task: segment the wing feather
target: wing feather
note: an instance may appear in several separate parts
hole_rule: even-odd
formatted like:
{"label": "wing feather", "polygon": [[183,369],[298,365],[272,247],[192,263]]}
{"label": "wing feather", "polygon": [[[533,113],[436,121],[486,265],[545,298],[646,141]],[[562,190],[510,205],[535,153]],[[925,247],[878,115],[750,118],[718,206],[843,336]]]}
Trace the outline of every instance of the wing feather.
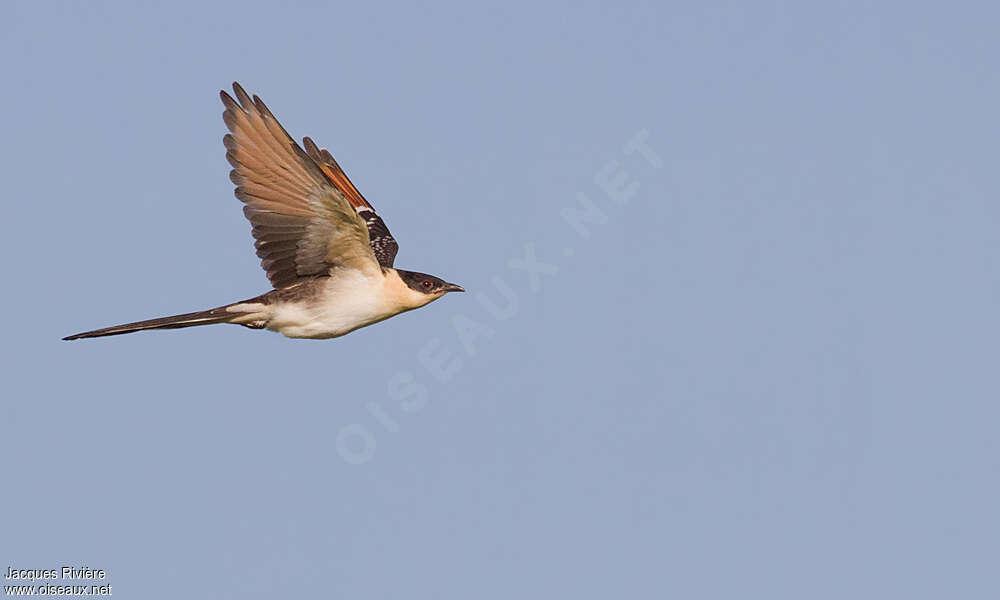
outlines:
{"label": "wing feather", "polygon": [[307,155],[314,161],[328,181],[340,191],[365,222],[369,233],[369,242],[378,261],[383,267],[392,267],[398,250],[398,244],[381,218],[376,212],[373,206],[363,197],[331,154],[325,149],[319,148],[310,137],[304,137],[303,142]]}
{"label": "wing feather", "polygon": [[277,289],[294,284],[299,278],[325,274],[333,267],[347,267],[371,273],[380,267],[369,241],[368,225],[342,191],[330,181],[318,163],[292,139],[266,106],[257,96],[250,97],[238,83],[233,83],[235,99],[223,90],[220,95],[225,108],[223,119],[230,132],[223,137],[227,160],[234,167],[229,177],[236,187],[235,196],[244,203],[244,214],[251,223],[257,253],[272,285]]}

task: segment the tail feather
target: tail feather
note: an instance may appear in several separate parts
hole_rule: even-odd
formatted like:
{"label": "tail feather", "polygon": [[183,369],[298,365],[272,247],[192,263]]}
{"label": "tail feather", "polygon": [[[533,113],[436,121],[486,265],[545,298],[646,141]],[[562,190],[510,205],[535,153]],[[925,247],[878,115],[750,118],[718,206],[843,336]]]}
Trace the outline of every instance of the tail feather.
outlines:
{"label": "tail feather", "polygon": [[182,328],[203,325],[232,322],[245,314],[234,313],[227,310],[233,304],[213,309],[147,320],[104,328],[72,335],[62,338],[64,340],[72,340],[117,335],[146,330]]}

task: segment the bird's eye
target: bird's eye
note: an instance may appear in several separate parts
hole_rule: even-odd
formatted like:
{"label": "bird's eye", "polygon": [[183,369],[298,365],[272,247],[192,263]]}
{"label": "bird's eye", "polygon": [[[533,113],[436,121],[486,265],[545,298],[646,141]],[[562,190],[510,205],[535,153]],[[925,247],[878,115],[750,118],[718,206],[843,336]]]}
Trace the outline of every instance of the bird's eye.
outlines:
{"label": "bird's eye", "polygon": [[429,290],[431,289],[433,285],[431,281],[426,280],[421,283],[421,284],[423,288]]}

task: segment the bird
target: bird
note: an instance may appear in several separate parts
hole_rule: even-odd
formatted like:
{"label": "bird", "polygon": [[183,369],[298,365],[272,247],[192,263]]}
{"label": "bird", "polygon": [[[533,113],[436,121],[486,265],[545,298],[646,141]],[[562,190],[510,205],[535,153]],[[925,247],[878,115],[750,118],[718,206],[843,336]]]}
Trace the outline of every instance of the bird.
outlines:
{"label": "bird", "polygon": [[171,329],[225,323],[278,332],[289,338],[326,339],[339,337],[358,329],[423,306],[451,292],[464,292],[464,288],[435,276],[393,267],[399,246],[380,216],[360,193],[327,149],[321,149],[307,136],[300,147],[256,94],[252,97],[235,81],[232,96],[222,89],[223,119],[229,131],[223,138],[236,198],[242,202],[244,215],[249,220],[257,255],[273,289],[256,297],[210,309],[103,328],[67,336],[64,340],[103,337],[148,330]]}

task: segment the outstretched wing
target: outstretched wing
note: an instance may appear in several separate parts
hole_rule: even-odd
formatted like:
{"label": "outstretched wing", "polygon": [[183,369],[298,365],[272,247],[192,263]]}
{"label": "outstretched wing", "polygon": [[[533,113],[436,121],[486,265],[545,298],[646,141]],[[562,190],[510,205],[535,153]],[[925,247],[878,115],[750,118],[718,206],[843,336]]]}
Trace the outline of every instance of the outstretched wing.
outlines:
{"label": "outstretched wing", "polygon": [[375,255],[381,266],[386,267],[392,267],[398,250],[398,244],[392,236],[384,222],[370,203],[366,201],[344,172],[331,154],[325,149],[318,148],[311,138],[305,137],[303,141],[307,153],[319,166],[328,179],[345,197],[365,221],[369,232],[370,244]]}
{"label": "outstretched wing", "polygon": [[244,213],[251,223],[255,246],[263,268],[275,289],[286,287],[302,277],[324,274],[332,267],[343,267],[372,272],[380,267],[370,246],[368,226],[341,189],[331,183],[321,166],[293,140],[257,96],[250,97],[238,83],[233,83],[236,101],[223,90],[220,95],[225,108],[223,118],[231,133],[224,137],[227,158],[233,167],[230,177],[236,187],[235,196],[245,203]]}

